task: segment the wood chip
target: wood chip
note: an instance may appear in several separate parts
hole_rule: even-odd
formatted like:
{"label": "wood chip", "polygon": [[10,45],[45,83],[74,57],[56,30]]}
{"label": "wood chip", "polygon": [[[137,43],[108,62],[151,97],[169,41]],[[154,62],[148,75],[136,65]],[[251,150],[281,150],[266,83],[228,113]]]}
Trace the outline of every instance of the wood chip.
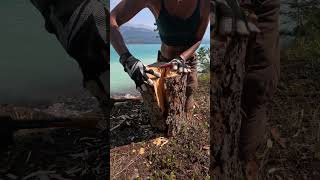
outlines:
{"label": "wood chip", "polygon": [[210,146],[209,145],[205,145],[205,146],[201,148],[204,150],[209,150],[210,148]]}
{"label": "wood chip", "polygon": [[141,155],[143,155],[145,153],[145,149],[144,148],[140,148],[139,153]]}
{"label": "wood chip", "polygon": [[163,137],[158,137],[160,138],[156,138],[153,142],[153,144],[157,145],[155,146],[160,146],[161,147],[169,142],[168,139],[167,139]]}

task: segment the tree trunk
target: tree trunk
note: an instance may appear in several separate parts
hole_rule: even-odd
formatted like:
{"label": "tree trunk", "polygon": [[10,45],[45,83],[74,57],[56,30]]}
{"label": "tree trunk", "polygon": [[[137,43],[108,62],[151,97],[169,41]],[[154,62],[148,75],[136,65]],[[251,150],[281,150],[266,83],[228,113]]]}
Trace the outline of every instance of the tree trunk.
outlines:
{"label": "tree trunk", "polygon": [[152,75],[148,76],[153,80],[154,84],[154,88],[149,88],[147,92],[142,93],[145,108],[149,116],[150,122],[152,127],[156,128],[162,131],[167,131],[167,136],[175,136],[180,130],[182,125],[185,121],[186,116],[185,111],[186,94],[187,76],[185,75],[180,75],[170,71],[170,70],[164,68],[160,68],[160,63],[156,63],[148,66],[150,68],[161,73],[161,78],[156,78]]}
{"label": "tree trunk", "polygon": [[238,147],[239,135],[241,124],[241,97],[244,75],[244,65],[246,52],[247,38],[240,38],[234,37],[230,39],[219,39],[216,37],[211,39],[211,49],[210,53],[211,59],[211,118],[210,122],[211,152],[211,158],[210,172],[211,178],[215,180],[230,180],[241,179],[243,176],[241,165],[238,156]]}

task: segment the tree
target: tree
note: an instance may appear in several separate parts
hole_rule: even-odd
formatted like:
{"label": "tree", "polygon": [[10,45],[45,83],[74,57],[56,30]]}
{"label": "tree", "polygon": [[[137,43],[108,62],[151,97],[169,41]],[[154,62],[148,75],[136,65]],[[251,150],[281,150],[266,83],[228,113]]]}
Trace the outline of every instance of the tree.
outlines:
{"label": "tree", "polygon": [[210,146],[211,152],[210,163],[210,174],[212,179],[217,180],[234,180],[239,179],[243,176],[242,169],[238,155],[238,145],[241,122],[241,95],[244,76],[244,65],[247,43],[247,38],[243,37],[233,37],[229,39],[216,37],[212,38],[211,41],[212,42],[210,51],[211,61],[211,86],[210,93],[211,101],[210,124]]}
{"label": "tree", "polygon": [[209,48],[201,47],[200,47],[197,53],[197,58],[199,61],[200,68],[203,73],[209,73],[210,71],[210,62],[209,53],[210,49]]}
{"label": "tree", "polygon": [[286,0],[281,2],[282,8],[281,15],[287,18],[283,18],[283,19],[287,19],[284,23],[284,25],[288,25],[294,28],[290,28],[290,30],[284,30],[283,29],[282,34],[296,37],[303,36],[308,33],[313,32],[313,31],[314,30],[310,29],[310,25],[315,28],[315,26],[318,31],[320,26],[319,23],[319,19],[320,1],[316,0]]}

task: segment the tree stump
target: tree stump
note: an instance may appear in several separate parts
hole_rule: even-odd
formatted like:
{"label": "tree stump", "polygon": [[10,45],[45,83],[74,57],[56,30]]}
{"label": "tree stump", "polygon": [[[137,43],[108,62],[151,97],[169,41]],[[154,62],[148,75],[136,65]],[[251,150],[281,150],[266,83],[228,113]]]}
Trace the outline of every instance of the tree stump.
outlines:
{"label": "tree stump", "polygon": [[238,156],[238,146],[241,123],[241,97],[245,70],[244,67],[246,53],[247,41],[247,37],[233,37],[229,39],[216,37],[211,37],[211,48],[210,52],[211,60],[211,94],[210,133],[211,156],[210,159],[210,174],[212,179],[217,180],[237,180],[244,176],[243,175],[241,165]]}
{"label": "tree stump", "polygon": [[154,81],[154,87],[150,87],[146,92],[142,93],[143,100],[145,108],[149,116],[151,126],[159,130],[163,131],[167,131],[167,136],[175,136],[180,130],[183,123],[185,122],[186,116],[185,110],[186,94],[187,76],[178,74],[166,68],[160,68],[161,63],[155,63],[147,67],[161,73],[161,78],[157,78],[152,75],[148,75]]}

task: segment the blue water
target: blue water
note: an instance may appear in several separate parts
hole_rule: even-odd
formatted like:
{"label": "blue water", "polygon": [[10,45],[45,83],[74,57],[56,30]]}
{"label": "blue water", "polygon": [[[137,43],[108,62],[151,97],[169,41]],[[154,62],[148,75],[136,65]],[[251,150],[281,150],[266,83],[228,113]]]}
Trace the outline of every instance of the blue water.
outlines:
{"label": "blue water", "polygon": [[[125,73],[122,66],[119,62],[119,57],[115,50],[111,47],[110,50],[110,73],[111,77],[110,81],[111,89],[111,94],[118,93],[122,94],[133,93],[137,93],[137,91],[134,91],[135,87],[135,85],[126,72]],[[155,62],[156,62],[157,58],[158,51],[160,48],[160,44],[129,44],[128,47],[130,51],[135,57],[139,59],[145,64],[151,64]],[[204,47],[209,48],[210,44],[203,44]]]}

